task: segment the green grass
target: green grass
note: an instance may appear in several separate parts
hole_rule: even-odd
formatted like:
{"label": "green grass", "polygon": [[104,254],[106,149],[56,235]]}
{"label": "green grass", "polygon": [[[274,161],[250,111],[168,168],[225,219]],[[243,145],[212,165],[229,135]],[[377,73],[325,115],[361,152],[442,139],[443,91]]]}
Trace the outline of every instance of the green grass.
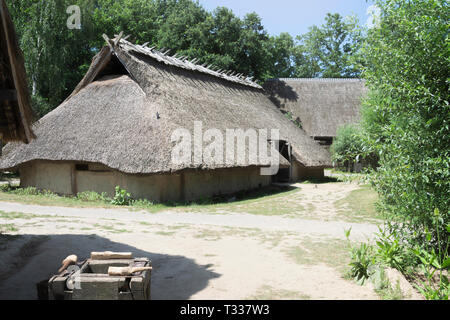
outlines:
{"label": "green grass", "polygon": [[12,232],[16,232],[20,230],[13,224],[0,224],[0,234]]}
{"label": "green grass", "polygon": [[334,175],[334,179],[339,182],[351,182],[366,183],[367,181],[367,174],[363,172],[362,173],[350,172],[340,170],[336,169],[332,169],[331,168],[330,173]]}
{"label": "green grass", "polygon": [[175,232],[173,231],[159,231],[155,232],[155,234],[165,236],[171,236],[175,234]]}
{"label": "green grass", "polygon": [[99,194],[91,191],[79,193],[75,196],[64,196],[56,194],[47,190],[39,190],[33,187],[22,188],[18,187],[14,187],[6,185],[2,185],[0,188],[0,201],[9,201],[27,204],[33,204],[47,206],[78,207],[82,208],[89,207],[112,208],[127,208],[131,210],[143,209],[151,213],[169,209],[170,206],[159,204],[154,204],[146,200],[135,200],[131,206],[120,206],[111,204],[110,200],[105,193]]}
{"label": "green grass", "polygon": [[40,191],[33,187],[23,188],[18,188],[12,187],[9,191],[6,187],[2,186],[4,188],[0,188],[0,201],[9,201],[18,202],[26,204],[34,204],[48,206],[80,207],[115,207],[104,201],[90,199],[86,200],[75,197],[63,196],[47,191]]}
{"label": "green grass", "polygon": [[[262,242],[267,241],[268,233],[261,233],[260,229],[252,228],[245,228],[225,226],[217,229],[199,229],[193,237],[198,238],[204,239],[208,241],[216,241],[221,239],[224,237],[237,237],[244,238],[255,237],[260,238]],[[260,237],[263,236],[263,238]]]}
{"label": "green grass", "polygon": [[348,269],[348,263],[350,262],[349,249],[349,241],[337,239],[323,240],[314,240],[309,238],[305,238],[300,241],[298,245],[289,248],[285,250],[286,254],[296,262],[301,265],[311,265],[324,264],[337,270],[344,276]]}
{"label": "green grass", "polygon": [[99,229],[113,233],[131,233],[132,231],[124,229],[117,229],[113,226],[107,225],[94,224],[94,227],[98,229]]}
{"label": "green grass", "polygon": [[23,219],[28,220],[36,218],[58,218],[57,216],[47,215],[34,214],[18,212],[5,212],[0,210],[0,218],[8,220]]}
{"label": "green grass", "polygon": [[378,196],[376,192],[368,185],[363,185],[358,189],[351,191],[348,196],[335,202],[334,204],[338,210],[338,218],[350,222],[380,222],[382,218],[378,213],[376,209],[376,203],[378,200]]}
{"label": "green grass", "polygon": [[233,195],[212,198],[205,201],[197,201],[185,206],[180,207],[179,209],[212,213],[225,213],[229,212],[240,213],[245,213],[259,215],[290,215],[294,212],[305,211],[305,207],[298,201],[292,201],[292,196],[296,195],[300,192],[299,188],[287,186],[282,186],[272,185],[261,189],[238,193]]}
{"label": "green grass", "polygon": [[137,210],[143,210],[152,213],[168,210],[195,211],[207,211],[212,213],[232,211],[235,212],[243,212],[253,214],[271,215],[290,214],[293,210],[301,211],[306,210],[298,203],[293,209],[292,204],[287,205],[285,199],[289,196],[299,191],[299,189],[287,186],[269,186],[254,190],[239,192],[232,195],[217,196],[198,200],[190,202],[178,202],[156,203],[143,199],[133,200],[131,206],[119,206],[111,204],[110,199],[104,194],[100,194],[93,192],[86,192],[80,193],[76,196],[63,196],[44,190],[38,190],[34,187],[22,188],[5,185],[0,187],[0,201],[10,201],[28,204],[32,204],[52,206],[77,207],[127,208],[132,211]]}
{"label": "green grass", "polygon": [[309,300],[312,298],[305,294],[299,292],[288,290],[280,289],[276,289],[268,285],[263,285],[265,286],[260,287],[255,294],[245,299],[246,300]]}

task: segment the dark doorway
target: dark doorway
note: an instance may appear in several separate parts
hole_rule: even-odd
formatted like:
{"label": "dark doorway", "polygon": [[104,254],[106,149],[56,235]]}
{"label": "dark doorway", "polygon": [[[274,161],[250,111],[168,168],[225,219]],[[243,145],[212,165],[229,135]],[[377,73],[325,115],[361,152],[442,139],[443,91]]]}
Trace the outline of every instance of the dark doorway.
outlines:
{"label": "dark doorway", "polygon": [[[273,182],[289,182],[291,179],[291,166],[290,166],[286,168],[279,168],[279,169],[278,173],[274,176],[273,177]],[[283,140],[281,140],[280,139],[278,148],[281,155],[282,156],[291,163],[291,148],[290,144]]]}

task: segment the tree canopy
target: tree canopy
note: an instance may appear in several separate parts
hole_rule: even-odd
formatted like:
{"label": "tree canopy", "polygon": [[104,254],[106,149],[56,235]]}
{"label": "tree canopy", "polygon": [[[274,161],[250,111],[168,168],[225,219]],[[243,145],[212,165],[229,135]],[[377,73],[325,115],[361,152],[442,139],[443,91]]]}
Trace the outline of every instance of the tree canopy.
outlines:
{"label": "tree canopy", "polygon": [[[167,49],[203,63],[213,64],[219,68],[231,70],[251,76],[257,81],[261,82],[269,78],[288,77],[356,77],[360,74],[351,58],[357,51],[361,36],[355,19],[345,18],[337,14],[327,14],[325,25],[312,27],[307,34],[294,37],[286,32],[276,36],[270,36],[256,13],[249,13],[242,18],[238,17],[229,8],[219,7],[209,13],[197,1],[189,0],[18,0],[8,2],[24,54],[33,100],[33,107],[38,116],[42,116],[53,109],[68,96],[86,71],[92,58],[104,44],[102,33],[112,36],[122,31],[135,43],[142,44],[147,42],[152,46]],[[71,4],[81,8],[81,29],[68,29],[66,24],[69,15],[66,11]]]}

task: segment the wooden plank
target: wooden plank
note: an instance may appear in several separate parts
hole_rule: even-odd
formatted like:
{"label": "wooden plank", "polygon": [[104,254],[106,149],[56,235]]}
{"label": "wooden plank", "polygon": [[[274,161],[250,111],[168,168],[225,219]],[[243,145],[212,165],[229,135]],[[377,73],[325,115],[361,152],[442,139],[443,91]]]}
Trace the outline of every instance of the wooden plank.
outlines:
{"label": "wooden plank", "polygon": [[130,252],[116,252],[107,251],[103,252],[91,252],[91,259],[94,260],[100,260],[119,259],[132,259],[132,253]]}

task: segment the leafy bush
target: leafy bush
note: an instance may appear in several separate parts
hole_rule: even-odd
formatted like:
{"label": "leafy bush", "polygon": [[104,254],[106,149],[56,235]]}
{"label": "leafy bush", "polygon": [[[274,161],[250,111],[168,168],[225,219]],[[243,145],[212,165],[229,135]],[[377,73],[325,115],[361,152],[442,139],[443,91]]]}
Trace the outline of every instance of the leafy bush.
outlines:
{"label": "leafy bush", "polygon": [[115,189],[115,193],[114,197],[111,201],[111,204],[118,205],[126,206],[131,204],[132,201],[131,194],[126,191],[125,189],[121,189],[120,186],[116,186]]}
{"label": "leafy bush", "polygon": [[417,265],[417,259],[415,259],[413,253],[406,248],[402,243],[400,237],[395,233],[389,234],[386,230],[379,228],[379,233],[377,234],[376,245],[376,257],[377,261],[383,265],[394,268],[404,273],[408,271],[408,267],[411,267]]}
{"label": "leafy bush", "polygon": [[[362,52],[365,61],[364,74],[369,93],[364,105],[362,121],[369,145],[380,157],[378,170],[374,174],[373,184],[379,193],[384,214],[391,223],[389,232],[395,232],[402,236],[402,240],[408,242],[409,249],[428,242],[439,254],[449,253],[444,240],[450,236],[445,227],[450,221],[450,113],[448,73],[449,75],[448,26],[450,15],[447,0],[385,0],[375,2],[381,11],[378,26],[370,30]],[[442,221],[438,226],[433,226],[433,211],[439,210]],[[432,232],[430,241],[426,240],[426,230]],[[438,240],[438,233],[442,236]]]}
{"label": "leafy bush", "polygon": [[367,146],[363,137],[363,133],[359,125],[355,124],[348,124],[338,128],[337,135],[332,144],[330,150],[332,156],[332,160],[340,167],[345,167],[348,171],[352,171],[353,165],[359,162],[366,163],[374,166],[376,162],[376,158],[370,151]]}
{"label": "leafy bush", "polygon": [[[422,245],[417,244],[413,251],[416,256],[421,262],[420,266],[422,271],[426,278],[426,282],[420,280],[421,286],[417,286],[418,290],[428,299],[440,299],[448,300],[450,293],[450,288],[448,276],[444,274],[444,270],[449,270],[450,266],[450,259],[448,251],[450,243],[450,239],[446,236],[443,240],[444,247],[438,246],[438,250],[437,252],[432,244],[433,238],[433,232],[427,230],[425,234],[426,242]],[[441,227],[440,226],[443,222],[442,216],[437,209],[436,209],[433,215],[433,222],[435,226],[438,243],[441,243],[442,234],[440,232]],[[450,224],[447,224],[445,228],[447,232],[450,232]],[[438,273],[438,280],[437,282],[433,279],[437,271]]]}
{"label": "leafy bush", "polygon": [[373,247],[365,243],[361,243],[360,247],[352,248],[351,255],[351,260],[350,264],[351,268],[350,273],[351,271],[351,276],[361,284],[363,284],[370,277],[371,273],[371,268],[374,264],[373,253]]}

